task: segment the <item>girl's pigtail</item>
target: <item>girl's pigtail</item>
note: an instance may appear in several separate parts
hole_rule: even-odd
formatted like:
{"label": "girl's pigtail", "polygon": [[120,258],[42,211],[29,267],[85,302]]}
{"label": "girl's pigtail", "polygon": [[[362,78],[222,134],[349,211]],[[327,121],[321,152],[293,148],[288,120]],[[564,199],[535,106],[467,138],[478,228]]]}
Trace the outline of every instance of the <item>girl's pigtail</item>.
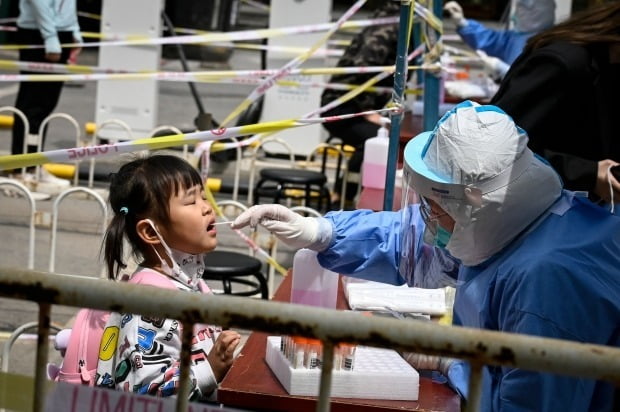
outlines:
{"label": "girl's pigtail", "polygon": [[119,272],[127,266],[123,260],[124,253],[123,246],[123,241],[128,215],[116,212],[106,231],[104,241],[104,256],[109,279],[116,280]]}

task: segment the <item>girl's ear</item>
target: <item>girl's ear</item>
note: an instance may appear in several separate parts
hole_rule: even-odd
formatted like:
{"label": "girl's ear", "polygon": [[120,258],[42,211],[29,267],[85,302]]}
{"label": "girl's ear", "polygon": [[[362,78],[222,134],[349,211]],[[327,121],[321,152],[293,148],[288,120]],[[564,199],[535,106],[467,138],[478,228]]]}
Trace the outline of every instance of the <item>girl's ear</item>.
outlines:
{"label": "girl's ear", "polygon": [[159,238],[156,233],[151,224],[147,219],[141,219],[136,224],[136,231],[138,235],[145,243],[150,244],[157,244],[161,243]]}

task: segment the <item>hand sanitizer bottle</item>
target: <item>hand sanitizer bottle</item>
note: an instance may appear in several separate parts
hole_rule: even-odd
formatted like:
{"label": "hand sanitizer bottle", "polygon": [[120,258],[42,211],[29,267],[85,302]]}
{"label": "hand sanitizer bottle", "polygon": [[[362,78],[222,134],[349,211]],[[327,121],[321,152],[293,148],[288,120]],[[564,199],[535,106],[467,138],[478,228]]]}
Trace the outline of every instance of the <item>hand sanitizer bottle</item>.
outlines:
{"label": "hand sanitizer bottle", "polygon": [[362,186],[370,188],[381,189],[385,189],[385,184],[389,144],[388,130],[386,125],[390,123],[390,119],[382,117],[381,120],[382,125],[379,129],[376,137],[367,139],[364,146],[364,154],[362,168]]}

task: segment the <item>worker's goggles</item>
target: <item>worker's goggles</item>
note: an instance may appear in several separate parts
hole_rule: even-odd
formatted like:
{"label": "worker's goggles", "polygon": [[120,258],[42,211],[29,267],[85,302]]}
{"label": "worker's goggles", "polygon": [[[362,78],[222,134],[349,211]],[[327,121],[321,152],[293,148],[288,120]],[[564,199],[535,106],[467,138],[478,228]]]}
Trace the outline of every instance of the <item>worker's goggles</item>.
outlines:
{"label": "worker's goggles", "polygon": [[432,208],[426,197],[422,196],[419,196],[420,200],[420,206],[419,208],[421,217],[424,222],[426,226],[431,232],[433,234],[437,234],[437,223],[438,219],[448,214],[446,211],[437,214],[433,214]]}

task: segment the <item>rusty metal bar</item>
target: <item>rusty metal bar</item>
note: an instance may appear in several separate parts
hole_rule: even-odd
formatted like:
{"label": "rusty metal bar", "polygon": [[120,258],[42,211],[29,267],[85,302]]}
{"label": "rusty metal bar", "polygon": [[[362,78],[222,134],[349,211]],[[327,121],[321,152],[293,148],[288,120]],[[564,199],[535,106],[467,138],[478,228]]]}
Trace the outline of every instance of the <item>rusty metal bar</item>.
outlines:
{"label": "rusty metal bar", "polygon": [[193,333],[193,324],[185,322],[183,322],[182,327],[183,327],[182,334],[182,348],[180,362],[180,369],[179,386],[177,395],[176,412],[183,412],[187,410],[190,385],[190,374],[191,352],[191,348]]}
{"label": "rusty metal bar", "polygon": [[51,307],[50,303],[40,301],[39,306],[38,331],[35,376],[35,394],[33,402],[33,412],[40,412],[44,409],[46,374],[46,367],[49,348],[49,335],[51,315]]}
{"label": "rusty metal bar", "polygon": [[317,412],[330,412],[330,402],[329,404],[333,370],[334,346],[332,342],[324,342],[323,347],[323,353],[320,384],[319,391],[319,396],[317,404]]}
{"label": "rusty metal bar", "polygon": [[476,412],[480,410],[480,404],[482,392],[482,388],[483,364],[471,362],[470,365],[470,374],[468,386],[468,397],[466,407],[466,412]]}
{"label": "rusty metal bar", "polygon": [[[565,375],[605,380],[620,384],[620,348],[468,328],[444,326],[425,321],[403,320],[361,316],[355,313],[228,296],[208,296],[146,286],[11,268],[0,267],[0,296],[36,301],[47,304],[56,304],[144,314],[175,319],[188,323],[215,323],[224,326],[282,334],[314,337],[326,342],[348,342],[407,351],[459,358],[478,364],[502,365]],[[144,288],[151,288],[146,294]]]}

